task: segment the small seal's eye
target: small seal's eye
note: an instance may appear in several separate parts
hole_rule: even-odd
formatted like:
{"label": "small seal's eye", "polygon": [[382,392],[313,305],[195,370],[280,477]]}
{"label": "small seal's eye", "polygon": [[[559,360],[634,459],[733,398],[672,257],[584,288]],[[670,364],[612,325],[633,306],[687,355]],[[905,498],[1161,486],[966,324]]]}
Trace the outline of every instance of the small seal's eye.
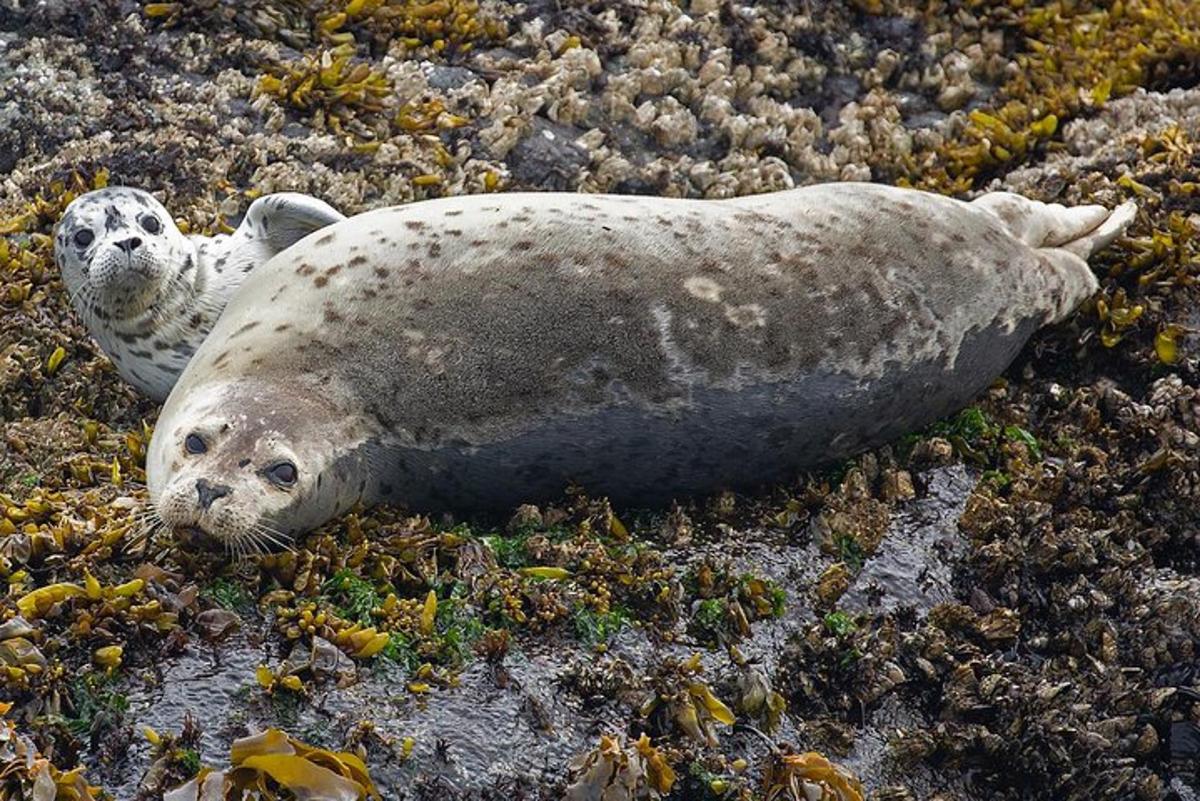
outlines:
{"label": "small seal's eye", "polygon": [[85,229],[81,229],[75,233],[73,240],[76,246],[83,248],[86,247],[92,243],[94,239],[94,235],[91,230]]}
{"label": "small seal's eye", "polygon": [[283,461],[270,466],[263,472],[272,483],[282,487],[289,487],[295,484],[298,476],[297,468],[291,462]]}
{"label": "small seal's eye", "polygon": [[161,232],[162,228],[161,222],[156,216],[149,214],[145,214],[140,217],[139,221],[144,230],[151,234],[157,234]]}
{"label": "small seal's eye", "polygon": [[199,435],[193,433],[187,435],[184,442],[184,446],[187,453],[193,455],[204,454],[207,450],[207,445]]}

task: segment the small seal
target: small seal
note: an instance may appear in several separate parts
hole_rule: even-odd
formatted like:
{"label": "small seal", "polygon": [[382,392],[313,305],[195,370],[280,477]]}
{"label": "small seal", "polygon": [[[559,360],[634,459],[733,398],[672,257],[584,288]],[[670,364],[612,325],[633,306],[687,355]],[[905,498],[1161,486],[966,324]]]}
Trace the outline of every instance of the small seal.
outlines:
{"label": "small seal", "polygon": [[1047,205],[1008,194],[990,194],[973,203],[886,186],[845,183],[718,201],[548,193],[447,198],[369,212],[322,230],[252,273],[184,372],[161,413],[146,459],[151,502],[167,526],[201,529],[240,553],[305,532],[357,504],[390,501],[418,509],[494,509],[557,495],[570,480],[627,504],[657,504],[673,497],[768,483],[890,440],[960,408],[1004,370],[1036,328],[1062,319],[1098,288],[1086,258],[1121,234],[1137,209]]}
{"label": "small seal", "polygon": [[128,187],[111,187],[84,194],[69,205],[55,230],[55,257],[76,311],[123,378],[141,392],[160,402],[166,397],[189,359],[206,337],[228,301],[250,271],[311,232],[346,218],[323,201],[297,193],[272,194],[255,200],[233,235],[183,236],[164,207],[149,193]]}

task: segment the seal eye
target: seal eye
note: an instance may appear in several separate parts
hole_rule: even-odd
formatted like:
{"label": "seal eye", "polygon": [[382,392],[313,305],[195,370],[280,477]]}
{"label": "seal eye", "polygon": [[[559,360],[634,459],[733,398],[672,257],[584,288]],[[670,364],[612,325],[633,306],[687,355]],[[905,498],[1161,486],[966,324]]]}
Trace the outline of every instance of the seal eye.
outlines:
{"label": "seal eye", "polygon": [[281,487],[289,487],[295,484],[298,476],[297,468],[290,462],[284,461],[275,464],[267,468],[264,472],[267,478],[273,483]]}
{"label": "seal eye", "polygon": [[207,452],[207,445],[199,435],[193,433],[187,435],[184,442],[185,451],[191,455],[198,455]]}
{"label": "seal eye", "polygon": [[82,248],[86,247],[92,243],[94,239],[94,235],[91,230],[85,229],[81,229],[74,234],[73,240],[76,246]]}
{"label": "seal eye", "polygon": [[158,218],[150,214],[144,214],[139,221],[144,230],[153,235],[161,232],[162,226]]}

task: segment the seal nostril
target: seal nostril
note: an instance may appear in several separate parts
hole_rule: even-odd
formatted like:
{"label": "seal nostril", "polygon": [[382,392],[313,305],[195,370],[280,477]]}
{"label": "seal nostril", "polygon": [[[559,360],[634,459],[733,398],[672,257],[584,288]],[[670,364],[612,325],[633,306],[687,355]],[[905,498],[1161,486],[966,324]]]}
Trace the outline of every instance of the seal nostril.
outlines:
{"label": "seal nostril", "polygon": [[138,248],[142,244],[142,240],[138,237],[132,237],[117,243],[117,246],[125,252],[130,253]]}
{"label": "seal nostril", "polygon": [[231,491],[230,487],[226,485],[213,485],[205,479],[200,479],[196,481],[196,486],[199,504],[202,509],[208,509],[216,499],[229,495]]}

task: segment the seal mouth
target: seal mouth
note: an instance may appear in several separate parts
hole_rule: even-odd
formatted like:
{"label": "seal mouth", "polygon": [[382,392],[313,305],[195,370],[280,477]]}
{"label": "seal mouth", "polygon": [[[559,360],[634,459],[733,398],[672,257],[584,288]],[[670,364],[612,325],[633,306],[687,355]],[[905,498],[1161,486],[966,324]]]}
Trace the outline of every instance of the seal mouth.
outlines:
{"label": "seal mouth", "polygon": [[178,544],[188,549],[217,550],[221,548],[221,540],[197,524],[181,525],[172,527],[172,532]]}

